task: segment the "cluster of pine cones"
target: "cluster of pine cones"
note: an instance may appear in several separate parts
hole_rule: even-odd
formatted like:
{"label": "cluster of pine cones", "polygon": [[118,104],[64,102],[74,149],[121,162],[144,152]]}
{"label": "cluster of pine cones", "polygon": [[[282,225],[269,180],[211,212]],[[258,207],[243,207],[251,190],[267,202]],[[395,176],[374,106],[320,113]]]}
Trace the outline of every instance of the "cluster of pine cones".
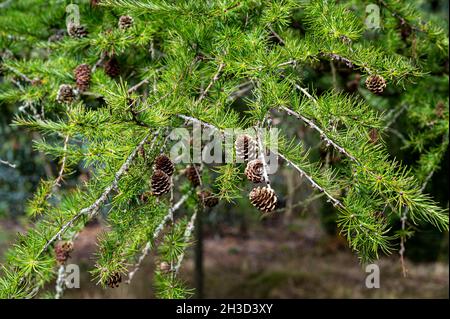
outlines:
{"label": "cluster of pine cones", "polygon": [[[85,64],[81,64],[74,69],[74,74],[77,88],[81,93],[88,89],[91,76],[91,69],[89,65]],[[62,104],[70,104],[75,100],[76,94],[72,86],[63,83],[58,90],[56,101]],[[120,66],[117,58],[112,54],[103,64],[104,69],[106,74],[113,78],[117,77],[120,73]],[[85,26],[72,23],[70,23],[67,30],[70,37],[77,39],[83,38],[87,36],[88,32]],[[133,26],[134,20],[131,16],[124,15],[119,18],[118,25],[119,29],[126,30]],[[94,6],[98,5],[99,1],[91,1],[91,5]]]}
{"label": "cluster of pine cones", "polygon": [[[244,172],[249,181],[256,183],[260,183],[264,181],[263,171],[264,172],[263,162],[257,158],[258,151],[256,141],[250,136],[245,134],[238,137],[235,142],[236,156],[241,159],[247,162],[247,165]],[[270,213],[276,208],[277,202],[277,197],[274,191],[269,185],[265,187],[256,187],[250,192],[249,197],[251,204],[264,213]]]}
{"label": "cluster of pine cones", "polygon": [[[174,172],[174,164],[166,154],[161,154],[154,159],[154,170],[151,179],[151,193],[144,193],[142,199],[144,200],[149,195],[160,196],[169,192],[172,187],[171,177]],[[184,174],[194,188],[200,186],[201,182],[200,177],[200,169],[192,164],[185,169]],[[197,193],[202,204],[206,207],[215,207],[218,203],[218,198],[209,191],[207,190],[202,190]]]}

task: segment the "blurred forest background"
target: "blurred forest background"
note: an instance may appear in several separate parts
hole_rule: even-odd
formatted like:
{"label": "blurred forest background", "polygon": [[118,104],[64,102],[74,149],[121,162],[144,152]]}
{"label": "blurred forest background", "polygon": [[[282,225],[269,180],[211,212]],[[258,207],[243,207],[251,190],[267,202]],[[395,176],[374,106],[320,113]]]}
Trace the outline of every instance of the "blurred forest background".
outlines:
{"label": "blurred forest background", "polygon": [[[191,248],[180,274],[192,288],[199,285],[199,278],[203,279],[202,297],[211,298],[428,298],[449,298],[448,232],[442,233],[430,227],[420,229],[406,244],[406,264],[409,276],[403,278],[398,253],[380,259],[381,285],[380,289],[367,289],[365,285],[366,271],[337,232],[335,211],[305,185],[305,181],[291,170],[281,168],[271,181],[284,197],[280,199],[284,207],[278,210],[274,217],[263,219],[245,199],[235,205],[222,203],[203,214],[203,273],[195,268],[195,251],[199,246]],[[40,179],[58,175],[58,164],[33,149],[33,140],[41,138],[38,134],[9,125],[20,110],[0,102],[0,158],[14,165],[0,164],[0,262],[3,261],[3,253],[12,242],[18,232],[24,232],[30,224],[25,214],[26,203],[36,189]],[[105,226],[102,219],[98,219],[83,230],[75,242],[75,249],[69,262],[81,265],[81,289],[68,289],[65,298],[152,298],[152,280],[154,261],[151,257],[146,260],[144,267],[130,285],[123,284],[118,288],[105,290],[95,285],[88,271],[94,265],[93,254],[96,248],[96,238]],[[441,171],[435,172],[426,190],[444,207],[448,207],[449,179],[448,150]],[[279,121],[309,144],[317,144],[315,155],[328,163],[333,160],[323,153],[321,141],[309,140],[308,129],[293,119],[274,117],[274,121]],[[329,87],[332,80],[329,70],[331,66],[328,62],[323,62],[324,77],[318,72],[311,71],[305,78],[314,83],[320,93],[321,86]],[[423,8],[440,16],[448,22],[448,1],[427,1]],[[406,163],[413,161],[410,153],[401,151],[395,138],[389,141],[391,154]],[[81,168],[66,181],[66,189],[88,177],[89,173]],[[337,68],[339,85],[345,88],[356,75]],[[401,132],[402,120],[395,124]]]}

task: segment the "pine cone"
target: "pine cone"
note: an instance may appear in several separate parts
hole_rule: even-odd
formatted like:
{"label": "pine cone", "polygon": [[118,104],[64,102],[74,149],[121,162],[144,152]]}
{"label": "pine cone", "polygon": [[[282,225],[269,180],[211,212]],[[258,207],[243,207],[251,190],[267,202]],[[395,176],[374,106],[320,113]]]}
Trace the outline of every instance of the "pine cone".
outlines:
{"label": "pine cone", "polygon": [[264,180],[263,173],[263,163],[262,161],[258,159],[251,160],[253,161],[248,162],[246,168],[244,172],[248,179],[253,182],[255,183],[259,183],[263,181]]}
{"label": "pine cone", "polygon": [[151,179],[151,186],[152,194],[158,196],[162,195],[169,192],[171,188],[171,183],[170,178],[164,171],[156,169],[154,172]]}
{"label": "pine cone", "polygon": [[93,7],[97,6],[100,2],[102,0],[90,0],[90,5]]}
{"label": "pine cone", "polygon": [[115,288],[119,287],[120,282],[121,284],[122,278],[121,274],[116,272],[107,279],[106,284],[111,288]]}
{"label": "pine cone", "polygon": [[116,58],[114,56],[112,57],[104,63],[104,67],[106,74],[110,76],[112,78],[117,77],[120,73],[120,69],[119,64]]}
{"label": "pine cone", "polygon": [[154,169],[157,170],[161,170],[167,174],[167,175],[172,176],[174,171],[174,165],[168,156],[167,156],[163,154],[159,154],[161,155],[157,156],[154,162]]}
{"label": "pine cone", "polygon": [[126,16],[122,16],[119,18],[119,22],[118,25],[120,29],[125,30],[129,28],[133,25],[134,19],[130,16],[124,15]]}
{"label": "pine cone", "polygon": [[56,245],[54,249],[56,257],[57,262],[59,265],[63,265],[67,260],[70,256],[70,254],[73,250],[73,243],[69,241],[65,242],[60,242]]}
{"label": "pine cone", "polygon": [[91,75],[91,69],[89,65],[87,64],[82,64],[78,66],[77,66],[75,70],[74,71],[77,87],[80,91],[86,91],[86,90],[89,86],[90,79]]}
{"label": "pine cone", "polygon": [[162,262],[161,262],[159,266],[159,270],[163,273],[169,273],[171,271],[171,267],[169,263],[164,261]]}
{"label": "pine cone", "polygon": [[193,187],[196,187],[200,185],[200,182],[199,169],[193,166],[188,166],[185,171],[185,174],[187,178],[191,183]]}
{"label": "pine cone", "polygon": [[370,141],[372,144],[376,144],[378,142],[379,138],[379,133],[377,129],[373,128],[369,131],[369,137]]}
{"label": "pine cone", "polygon": [[372,75],[368,77],[365,82],[367,89],[376,94],[381,94],[386,86],[386,80],[382,77],[378,75]]}
{"label": "pine cone", "polygon": [[267,187],[257,187],[252,190],[249,195],[249,198],[253,206],[254,206],[263,212],[268,213],[274,210],[276,206],[277,202],[277,198],[274,190]]}
{"label": "pine cone", "polygon": [[217,205],[219,202],[218,198],[208,190],[202,190],[202,191],[198,193],[198,195],[203,205],[203,206],[211,208]]}
{"label": "pine cone", "polygon": [[83,38],[87,36],[88,34],[88,32],[85,26],[81,25],[73,24],[75,23],[70,23],[67,30],[70,37],[80,39],[78,38]]}
{"label": "pine cone", "polygon": [[62,104],[69,104],[73,102],[75,98],[75,93],[71,86],[66,84],[62,84],[59,88],[56,99],[57,101],[58,102]]}
{"label": "pine cone", "polygon": [[256,158],[256,151],[257,147],[256,142],[251,136],[244,134],[245,135],[241,135],[235,140],[236,155],[238,158],[243,159],[246,161],[252,160]]}

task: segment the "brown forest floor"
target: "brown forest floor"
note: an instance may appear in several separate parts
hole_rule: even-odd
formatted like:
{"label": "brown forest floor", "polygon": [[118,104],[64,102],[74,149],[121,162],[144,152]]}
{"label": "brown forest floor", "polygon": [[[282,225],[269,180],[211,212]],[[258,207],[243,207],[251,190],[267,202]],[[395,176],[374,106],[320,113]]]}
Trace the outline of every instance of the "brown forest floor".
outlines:
{"label": "brown forest floor", "polygon": [[[399,260],[396,255],[385,257],[378,261],[381,277],[379,289],[369,289],[365,287],[366,272],[340,238],[325,236],[316,225],[302,221],[295,227],[286,228],[280,226],[260,227],[250,233],[247,239],[236,235],[237,231],[231,228],[224,237],[213,238],[209,235],[205,239],[204,251],[205,275],[205,298],[449,298],[449,272],[448,263],[441,262],[414,264],[408,261],[408,278],[402,278]],[[149,257],[130,285],[123,284],[118,288],[103,289],[93,283],[88,271],[94,263],[93,254],[96,248],[96,237],[103,228],[98,224],[86,228],[77,239],[73,256],[69,262],[79,264],[82,273],[81,288],[66,291],[65,298],[154,298],[152,287],[153,258]],[[181,270],[181,276],[186,280],[188,285],[192,287],[193,259],[190,251]],[[0,228],[4,245],[6,228],[12,229],[4,224]],[[0,244],[0,250],[6,246]]]}

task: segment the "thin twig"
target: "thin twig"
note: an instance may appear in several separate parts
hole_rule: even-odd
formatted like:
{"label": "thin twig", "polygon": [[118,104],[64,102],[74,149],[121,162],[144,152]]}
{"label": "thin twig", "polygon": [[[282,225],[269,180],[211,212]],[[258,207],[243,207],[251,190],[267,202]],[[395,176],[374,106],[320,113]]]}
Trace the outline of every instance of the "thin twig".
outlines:
{"label": "thin twig", "polygon": [[385,128],[389,128],[391,125],[395,123],[395,122],[398,118],[408,107],[409,106],[405,104],[403,105],[402,105],[398,111],[391,117],[389,121],[385,126]]}
{"label": "thin twig", "polygon": [[206,88],[202,93],[198,99],[196,103],[198,104],[199,103],[205,98],[209,90],[212,86],[219,78],[221,72],[225,65],[224,63],[220,63],[216,73],[214,75],[210,82]]}
{"label": "thin twig", "polygon": [[265,159],[263,143],[262,142],[262,137],[260,133],[260,128],[261,127],[258,126],[254,127],[256,134],[256,138],[258,145],[258,156],[262,163],[263,173],[262,171],[263,178],[267,186],[267,188],[272,189],[270,184],[270,180],[268,176],[267,169],[267,164]]}
{"label": "thin twig", "polygon": [[65,138],[64,142],[64,146],[63,150],[64,154],[61,165],[59,173],[54,183],[56,186],[60,186],[60,182],[62,181],[67,158],[67,150],[69,138],[69,136],[68,134]]}
{"label": "thin twig", "polygon": [[339,200],[335,198],[316,182],[315,183],[314,179],[310,176],[303,170],[297,165],[288,159],[283,155],[277,152],[274,152],[277,154],[298,171],[299,171],[302,177],[304,176],[310,183],[311,184],[313,188],[317,188],[319,191],[324,193],[329,199],[332,202],[333,206],[338,206],[342,208],[344,208],[344,206]]}
{"label": "thin twig", "polygon": [[[306,123],[320,134],[321,138],[325,140],[327,144],[331,145],[341,153],[344,154],[353,161],[358,163],[357,159],[353,156],[343,147],[339,145],[326,135],[324,131],[316,125],[313,121],[298,113],[284,106],[280,107],[289,114],[294,116]],[[312,100],[317,102],[310,94],[305,91],[304,93],[311,97]],[[299,88],[302,89],[304,88]]]}
{"label": "thin twig", "polygon": [[174,92],[172,91],[170,92],[168,92],[159,98],[153,103],[147,106],[142,109],[138,110],[136,110],[136,113],[140,113],[152,107],[160,102],[169,96]]}
{"label": "thin twig", "polygon": [[135,91],[140,87],[143,85],[148,83],[150,81],[147,79],[145,79],[141,81],[129,89],[127,90],[128,94],[129,94]]}
{"label": "thin twig", "polygon": [[102,64],[107,54],[105,53],[107,52],[103,52],[101,55],[100,59],[97,61],[91,69],[91,73],[95,73],[94,72],[98,66],[99,67]]}
{"label": "thin twig", "polygon": [[[184,241],[185,243],[189,242],[192,232],[195,226],[195,222],[197,215],[197,210],[195,210],[191,217],[190,221],[186,227],[184,234]],[[183,251],[178,258],[176,266],[173,269],[175,276],[178,272],[180,268],[185,255],[185,250],[183,250]]]}
{"label": "thin twig", "polygon": [[13,164],[7,161],[0,159],[0,164],[6,165],[12,168],[16,168],[16,164]]}
{"label": "thin twig", "polygon": [[156,240],[161,232],[164,228],[167,222],[173,218],[173,213],[180,208],[183,203],[187,200],[189,194],[185,194],[170,208],[169,208],[167,213],[162,220],[153,233],[152,240],[148,241],[143,249],[139,258],[132,271],[128,275],[128,279],[125,283],[130,284],[137,271],[140,269],[141,265],[145,258],[149,253],[151,249],[152,245],[152,241]]}
{"label": "thin twig", "polygon": [[14,73],[20,77],[25,81],[29,83],[33,83],[33,81],[27,76],[15,68],[8,65],[4,65],[6,68],[10,70]]}
{"label": "thin twig", "polygon": [[[406,239],[404,235],[403,234],[400,238],[400,249],[399,251],[400,259],[402,270],[403,277],[407,277],[407,269],[405,265],[404,254],[406,249],[405,246]],[[403,211],[403,213],[400,219],[401,221],[401,227],[402,231],[405,231],[407,218],[408,207],[406,207]]]}
{"label": "thin twig", "polygon": [[56,289],[55,299],[60,299],[62,296],[64,292],[65,280],[65,265],[63,264],[62,266],[61,264],[58,270],[58,276],[56,282],[55,291]]}
{"label": "thin twig", "polygon": [[269,27],[269,29],[275,38],[284,46],[285,44],[285,42],[277,32],[275,32],[271,26],[272,25],[267,26]]}
{"label": "thin twig", "polygon": [[[327,196],[334,206],[338,206],[342,208],[344,208],[344,206],[340,201],[335,198],[316,182],[315,182],[313,178],[311,177],[303,170],[294,163],[288,159],[283,155],[275,151],[274,152],[274,153],[282,158],[288,163],[294,167],[295,169],[299,171],[302,176],[305,176],[312,186],[314,188],[316,188]],[[228,134],[227,133],[226,131],[221,130],[215,126],[192,117],[178,114],[179,117],[188,121],[191,121],[199,123],[204,126],[215,130],[220,132],[224,135]]]}

